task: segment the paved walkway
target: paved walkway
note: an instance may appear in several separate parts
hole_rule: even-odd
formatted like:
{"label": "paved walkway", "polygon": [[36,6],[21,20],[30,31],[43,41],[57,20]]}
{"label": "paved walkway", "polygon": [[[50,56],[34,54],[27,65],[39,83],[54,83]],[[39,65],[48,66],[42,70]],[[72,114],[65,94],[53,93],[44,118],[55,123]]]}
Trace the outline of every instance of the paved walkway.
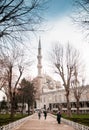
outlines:
{"label": "paved walkway", "polygon": [[29,120],[28,120],[20,125],[13,130],[74,130],[72,127],[65,124],[61,122],[61,124],[58,124],[56,120],[57,119],[53,117],[48,114],[47,119],[45,120],[43,115],[42,115],[40,120],[39,121],[38,116],[36,112],[35,114],[30,117]]}

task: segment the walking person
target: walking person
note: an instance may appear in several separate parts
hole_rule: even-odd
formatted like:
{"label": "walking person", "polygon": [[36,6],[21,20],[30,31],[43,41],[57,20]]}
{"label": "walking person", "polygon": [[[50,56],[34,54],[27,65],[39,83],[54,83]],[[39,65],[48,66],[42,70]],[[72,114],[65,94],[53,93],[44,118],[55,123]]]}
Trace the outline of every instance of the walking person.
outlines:
{"label": "walking person", "polygon": [[45,120],[47,117],[47,111],[45,109],[44,114]]}
{"label": "walking person", "polygon": [[41,116],[41,111],[39,109],[38,113],[38,117],[40,120]]}
{"label": "walking person", "polygon": [[61,114],[59,110],[57,113],[57,121],[59,125],[61,121]]}

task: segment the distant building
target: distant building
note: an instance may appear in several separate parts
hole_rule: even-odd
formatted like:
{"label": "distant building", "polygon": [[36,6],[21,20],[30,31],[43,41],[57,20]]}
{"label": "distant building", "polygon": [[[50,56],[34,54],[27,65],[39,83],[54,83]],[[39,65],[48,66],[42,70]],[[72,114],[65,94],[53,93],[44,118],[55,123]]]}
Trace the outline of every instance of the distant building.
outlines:
{"label": "distant building", "polygon": [[33,80],[34,86],[35,86],[37,91],[36,96],[36,105],[38,109],[41,108],[42,108],[46,105],[42,102],[42,98],[41,100],[43,94],[49,92],[57,91],[58,90],[62,88],[61,82],[57,81],[56,81],[51,77],[48,75],[42,73],[42,61],[41,46],[41,42],[39,38],[38,52],[38,57],[37,55],[38,62],[37,66],[38,70],[38,74]]}
{"label": "distant building", "polygon": [[[63,89],[63,87],[60,81],[56,81],[49,76],[50,75],[42,74],[42,63],[41,46],[41,42],[39,39],[38,52],[38,57],[37,55],[38,63],[37,67],[38,69],[38,73],[37,78],[36,76],[33,80],[34,86],[35,86],[37,91],[36,96],[36,107],[39,109],[45,109],[43,108],[48,109],[52,111],[52,110],[56,110],[58,107],[59,105],[63,111],[66,112],[67,108],[67,105],[65,93],[65,89]],[[81,96],[79,106],[80,104],[80,112],[84,113],[87,112],[89,113],[89,86],[86,86]],[[76,101],[74,96],[73,89],[71,89],[70,92],[70,98],[71,110],[72,112],[76,112]]]}

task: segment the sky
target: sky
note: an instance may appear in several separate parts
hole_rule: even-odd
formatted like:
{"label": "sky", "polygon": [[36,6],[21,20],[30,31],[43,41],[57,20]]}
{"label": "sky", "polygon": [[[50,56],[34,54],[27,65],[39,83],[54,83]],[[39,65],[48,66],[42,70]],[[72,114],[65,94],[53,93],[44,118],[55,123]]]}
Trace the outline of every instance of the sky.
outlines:
{"label": "sky", "polygon": [[[79,25],[74,23],[74,21],[69,17],[74,13],[73,11],[74,9],[73,4],[73,0],[52,0],[47,4],[49,4],[47,10],[45,11],[45,15],[44,15],[46,20],[42,27],[43,31],[44,30],[46,31],[40,32],[35,36],[34,40],[32,40],[32,43],[35,49],[35,65],[31,66],[34,68],[34,73],[32,70],[32,75],[35,77],[37,74],[37,51],[39,39],[39,35],[40,36],[42,48],[42,57],[43,73],[45,73],[54,76],[52,77],[58,80],[60,78],[54,74],[52,68],[50,64],[49,57],[48,53],[49,53],[53,45],[57,42],[59,42],[65,45],[66,44],[69,42],[71,44],[77,49],[80,51],[82,58],[82,59],[86,66],[86,76],[89,77],[89,66],[88,68],[89,60],[89,50],[88,52],[89,46],[88,39],[86,39],[86,36],[84,32]],[[87,80],[88,82],[88,77]]]}
{"label": "sky", "polygon": [[48,2],[46,5],[48,8],[46,8],[46,10],[45,15],[48,20],[52,20],[51,21],[56,19],[57,18],[62,17],[71,12],[69,11],[72,10],[72,0],[51,0],[49,1]]}
{"label": "sky", "polygon": [[[84,64],[85,62],[86,68],[86,78],[88,83],[89,71],[89,51],[89,44],[87,39],[86,38],[84,31],[81,30],[81,26],[78,25],[74,23],[72,19],[69,17],[74,13],[73,10],[73,6],[72,4],[73,0],[50,0],[46,5],[46,7],[44,11],[42,16],[44,17],[44,21],[41,25],[41,30],[45,30],[44,31],[40,31],[35,34],[36,35],[32,34],[31,36],[31,40],[30,41],[28,40],[24,42],[26,43],[28,47],[29,45],[32,46],[32,53],[34,62],[32,66],[28,68],[26,72],[25,70],[24,76],[28,77],[31,78],[29,77],[35,78],[33,77],[37,76],[37,59],[39,38],[39,36],[41,40],[42,52],[42,64],[43,68],[42,69],[43,73],[47,74],[51,76],[56,80],[60,80],[59,79],[58,75],[55,74],[53,69],[49,60],[49,55],[48,55],[52,47],[56,42],[60,42],[65,45],[69,42],[70,43],[76,48],[80,51]],[[1,97],[0,100],[2,100],[2,96],[0,96]],[[2,95],[1,91],[0,94],[1,95]]]}

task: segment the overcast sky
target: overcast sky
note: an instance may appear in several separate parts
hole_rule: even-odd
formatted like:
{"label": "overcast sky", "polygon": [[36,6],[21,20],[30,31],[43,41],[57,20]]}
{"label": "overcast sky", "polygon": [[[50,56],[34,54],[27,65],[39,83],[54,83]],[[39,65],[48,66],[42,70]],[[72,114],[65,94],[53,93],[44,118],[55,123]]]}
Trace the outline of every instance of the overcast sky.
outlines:
{"label": "overcast sky", "polygon": [[34,66],[33,64],[34,71],[31,72],[33,76],[37,75],[37,65],[37,52],[39,37],[39,35],[41,39],[42,51],[42,56],[43,72],[45,73],[53,76],[53,78],[57,78],[58,79],[53,73],[52,69],[50,65],[48,53],[51,49],[53,45],[57,42],[61,42],[63,44],[67,44],[68,42],[73,45],[73,46],[79,50],[82,56],[82,59],[86,66],[87,76],[88,78],[89,76],[89,66],[88,68],[89,60],[89,45],[88,41],[84,32],[79,25],[74,23],[72,19],[70,17],[74,12],[73,13],[74,7],[72,1],[75,1],[73,0],[53,0],[49,2],[47,7],[50,7],[48,8],[47,8],[44,14],[45,18],[45,24],[43,24],[42,29],[46,31],[40,32],[35,36],[34,40],[32,40],[32,44],[35,49],[34,50],[35,61],[36,61]]}
{"label": "overcast sky", "polygon": [[[81,31],[81,27],[78,25],[76,25],[70,17],[72,15],[73,11],[73,7],[72,2],[74,0],[50,0],[46,6],[43,15],[44,19],[45,18],[44,22],[41,26],[41,29],[46,31],[41,31],[36,33],[36,35],[32,35],[31,38],[31,40],[25,41],[27,45],[28,44],[31,43],[33,56],[34,61],[35,61],[31,68],[30,67],[28,72],[28,69],[25,73],[25,76],[28,77],[33,77],[37,76],[37,53],[39,38],[40,36],[42,48],[42,59],[43,73],[45,73],[49,75],[58,80],[59,77],[58,77],[54,74],[52,69],[50,65],[48,53],[51,49],[53,44],[54,45],[56,42],[60,42],[64,44],[65,44],[69,42],[76,48],[79,49],[80,52],[82,56],[84,62],[86,66],[86,70],[87,74],[86,75],[88,81],[89,73],[89,45],[88,41],[85,37],[85,34]],[[2,99],[1,97],[0,101]],[[1,96],[1,92],[0,94]]]}

